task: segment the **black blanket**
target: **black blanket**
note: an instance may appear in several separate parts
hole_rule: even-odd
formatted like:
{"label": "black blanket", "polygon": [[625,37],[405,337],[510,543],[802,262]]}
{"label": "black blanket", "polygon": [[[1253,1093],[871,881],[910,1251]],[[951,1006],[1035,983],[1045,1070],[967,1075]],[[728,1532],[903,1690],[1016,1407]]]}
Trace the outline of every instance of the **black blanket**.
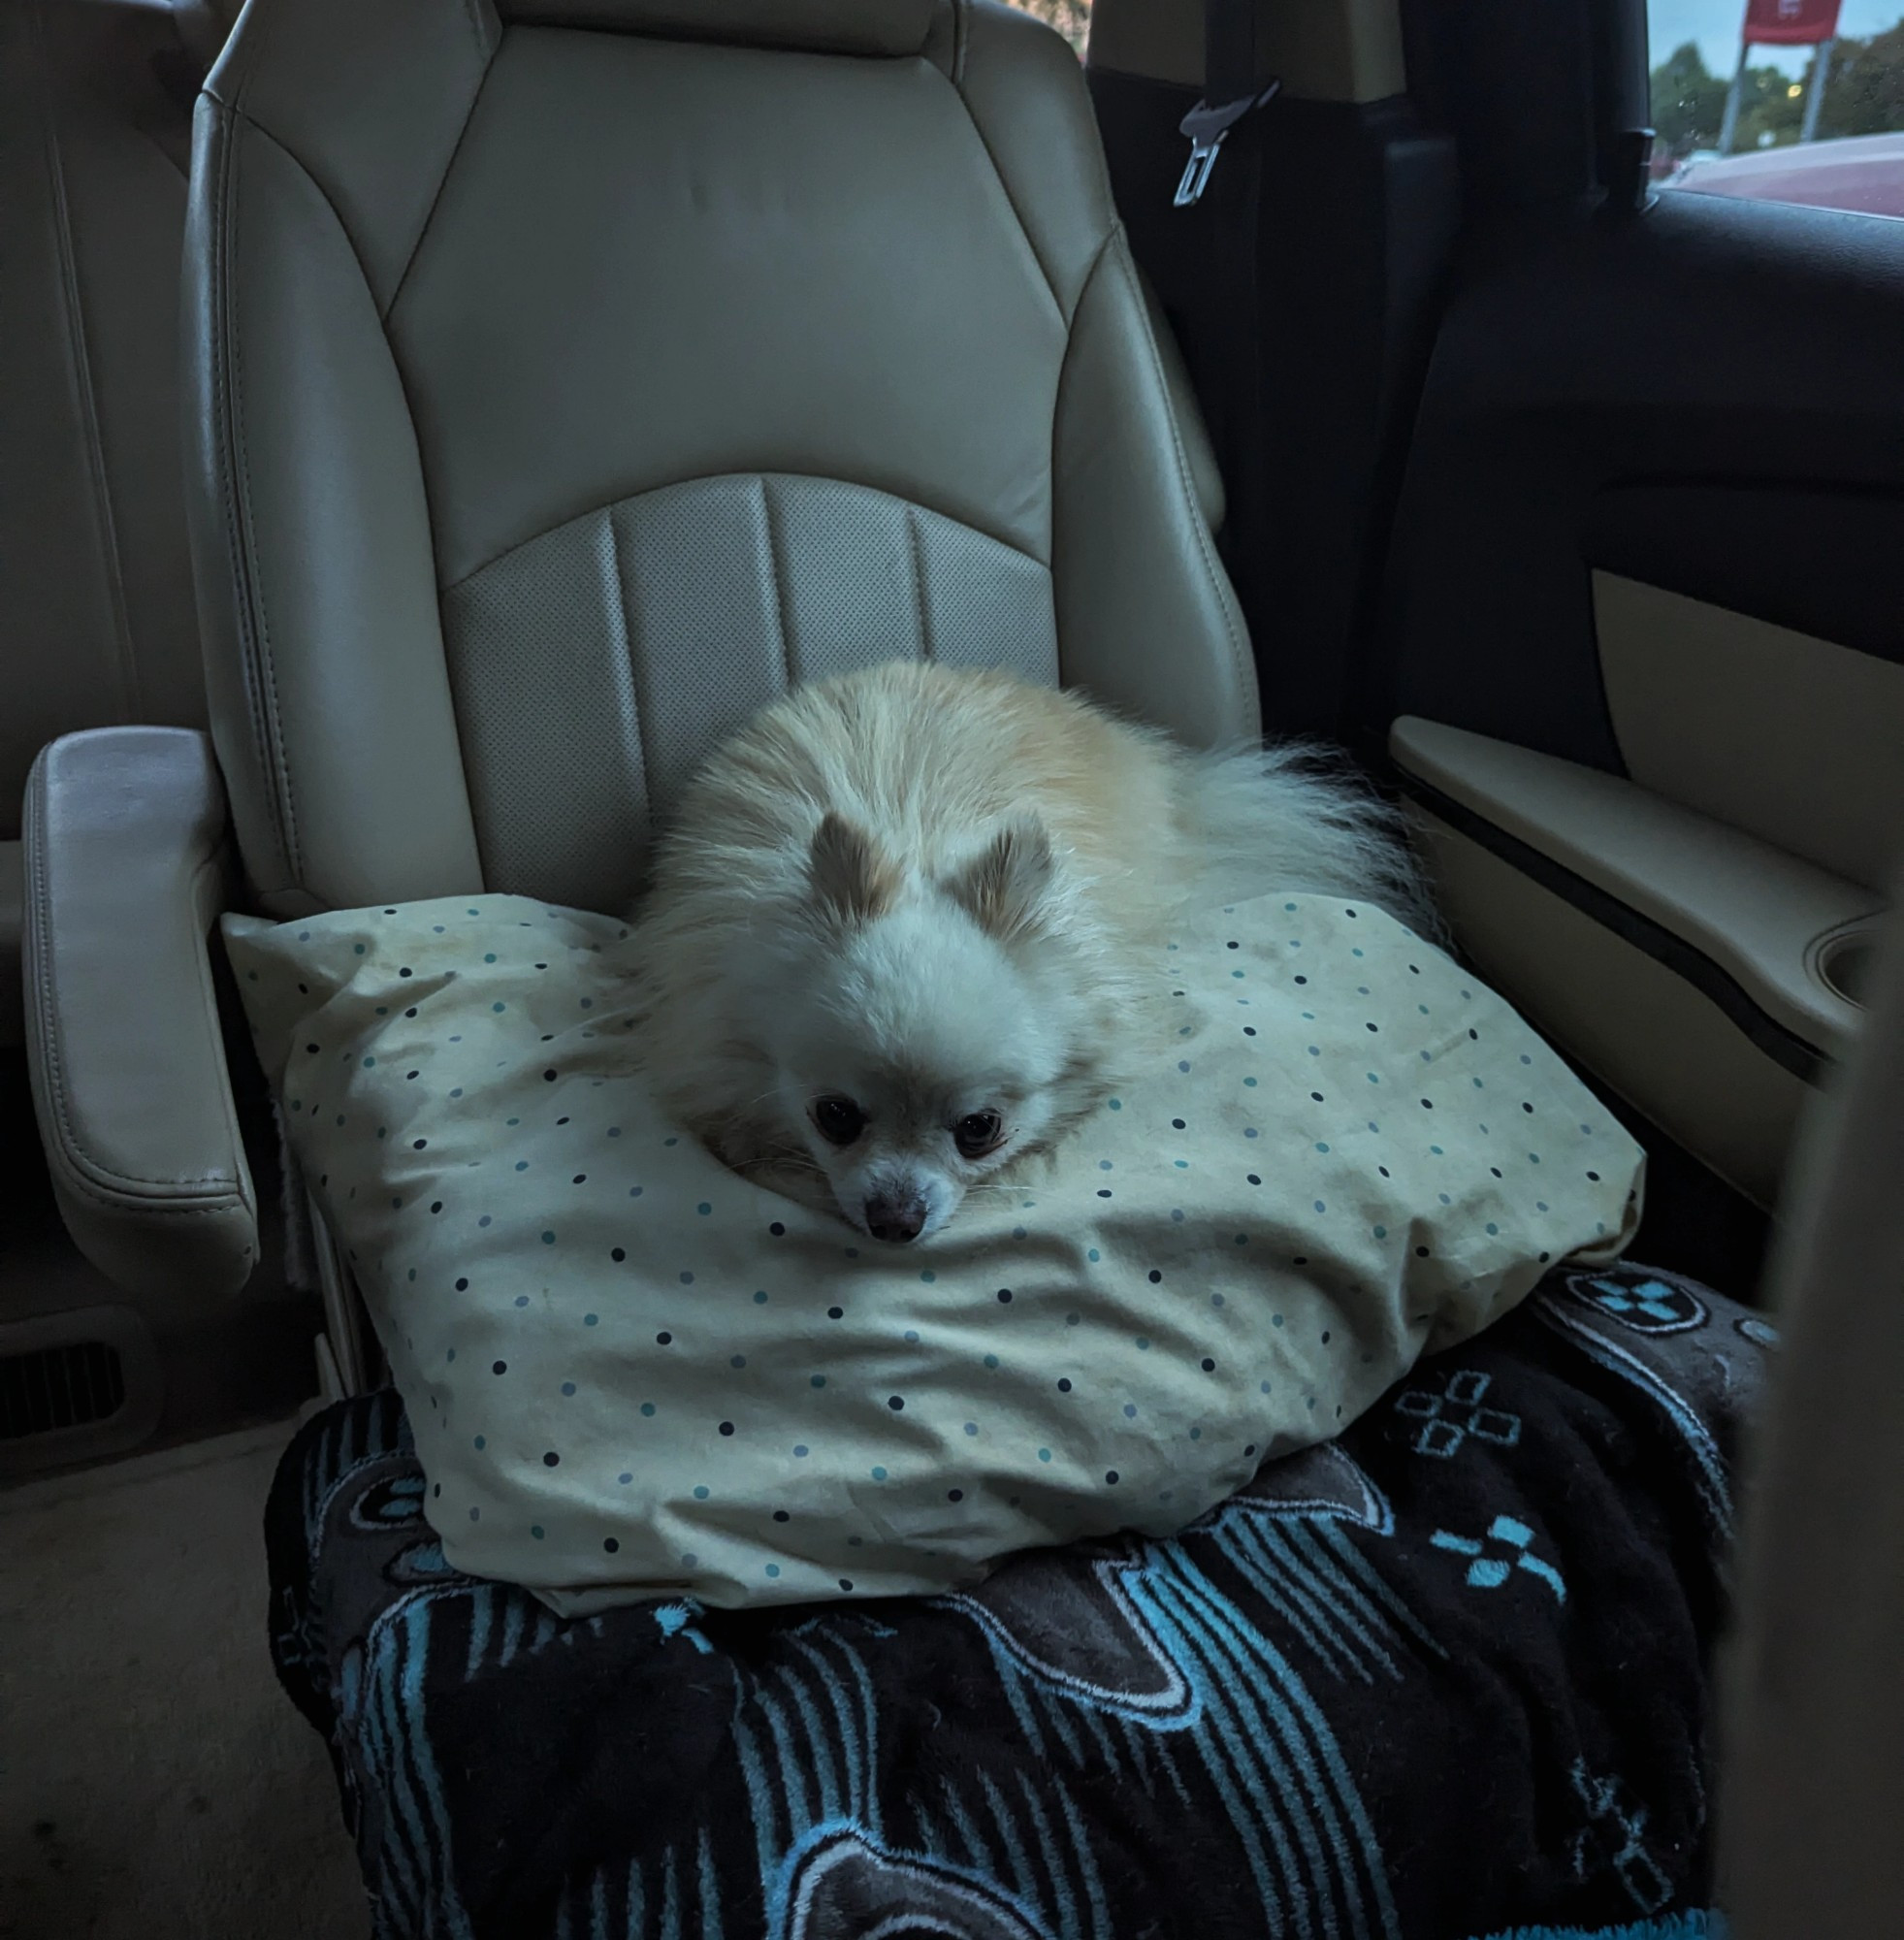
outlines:
{"label": "black blanket", "polygon": [[1266,1468],[1248,1489],[1176,1540],[1105,1543],[1019,1557],[969,1597],[733,1615],[674,1602],[563,1623],[521,1591],[451,1572],[424,1518],[423,1479],[394,1393],[340,1404],[306,1424],[284,1458],[269,1508],[274,1654],[284,1686],[331,1744],[380,1936],[565,1936],[592,1940],[1140,1940],[1140,1936],[1458,1940],[1532,1924],[1592,1929],[1707,1904],[1708,1679],[1731,1526],[1731,1442],[1760,1380],[1769,1330],[1743,1309],[1671,1275],[1563,1272],[1484,1338],[1422,1365],[1335,1442]]}

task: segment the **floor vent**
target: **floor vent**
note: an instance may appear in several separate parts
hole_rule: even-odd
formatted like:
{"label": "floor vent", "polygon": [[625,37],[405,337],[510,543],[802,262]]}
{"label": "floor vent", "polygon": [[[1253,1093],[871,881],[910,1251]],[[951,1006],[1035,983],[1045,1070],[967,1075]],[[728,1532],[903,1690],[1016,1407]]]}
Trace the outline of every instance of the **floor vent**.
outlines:
{"label": "floor vent", "polygon": [[0,1358],[0,1440],[13,1440],[109,1421],[123,1407],[127,1392],[119,1351],[105,1342],[87,1341]]}
{"label": "floor vent", "polygon": [[147,1440],[158,1425],[163,1408],[164,1381],[156,1342],[142,1314],[124,1306],[101,1306],[0,1322],[0,1479],[44,1471],[124,1452]]}

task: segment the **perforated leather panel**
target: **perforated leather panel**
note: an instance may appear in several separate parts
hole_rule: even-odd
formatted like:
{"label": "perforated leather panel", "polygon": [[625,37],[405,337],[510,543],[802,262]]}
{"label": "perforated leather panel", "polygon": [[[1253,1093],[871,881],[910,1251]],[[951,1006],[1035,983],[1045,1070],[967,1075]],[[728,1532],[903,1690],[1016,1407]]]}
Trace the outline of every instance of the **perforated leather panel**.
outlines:
{"label": "perforated leather panel", "polygon": [[563,524],[480,569],[443,597],[445,646],[487,885],[600,911],[627,908],[640,887],[651,828],[666,817],[698,762],[758,709],[795,684],[901,657],[1010,667],[1028,678],[1055,685],[1059,664],[1049,572],[1041,563],[967,527],[872,488],[803,476],[741,474],[694,481],[635,497]]}
{"label": "perforated leather panel", "polygon": [[[936,0],[920,52],[826,52],[576,27],[587,9],[499,15],[485,0],[276,0],[246,12],[199,109],[187,293],[193,395],[192,516],[214,731],[255,904],[282,916],[488,886],[613,910],[640,883],[645,844],[699,756],[790,683],[902,654],[1020,666],[1207,746],[1256,730],[1250,647],[1211,538],[1208,447],[1183,422],[1113,206],[1081,73],[1072,48],[1034,17],[985,0]],[[759,24],[788,11],[726,1],[694,17]]]}

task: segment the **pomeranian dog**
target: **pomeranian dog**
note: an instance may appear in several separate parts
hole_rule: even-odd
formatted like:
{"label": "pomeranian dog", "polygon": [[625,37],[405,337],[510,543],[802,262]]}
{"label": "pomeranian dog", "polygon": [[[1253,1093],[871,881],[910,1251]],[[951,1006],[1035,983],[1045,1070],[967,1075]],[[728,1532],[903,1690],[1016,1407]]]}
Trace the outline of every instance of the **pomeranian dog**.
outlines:
{"label": "pomeranian dog", "polygon": [[998,673],[897,662],[801,689],[766,709],[697,772],[658,850],[652,887],[635,916],[639,1059],[664,1109],[733,1169],[890,1243],[921,1241],[944,1228],[968,1194],[1049,1151],[1114,1088],[1146,1048],[1162,993],[1161,945],[1178,913],[1279,889],[1369,900],[1420,929],[1433,922],[1391,816],[1373,795],[1301,745],[1198,755],[1082,699]]}

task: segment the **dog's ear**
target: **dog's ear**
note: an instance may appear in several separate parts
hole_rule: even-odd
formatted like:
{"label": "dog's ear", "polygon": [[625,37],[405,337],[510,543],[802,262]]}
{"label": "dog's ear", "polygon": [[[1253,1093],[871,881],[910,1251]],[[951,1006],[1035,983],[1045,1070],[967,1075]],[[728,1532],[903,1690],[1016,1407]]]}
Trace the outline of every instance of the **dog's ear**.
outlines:
{"label": "dog's ear", "polygon": [[1003,944],[1018,941],[1037,933],[1054,872],[1054,858],[1049,834],[1041,822],[1028,818],[1009,823],[979,855],[940,887],[985,931]]}
{"label": "dog's ear", "polygon": [[808,859],[808,882],[812,897],[823,916],[847,923],[869,922],[885,913],[895,899],[899,887],[899,873],[868,833],[835,812],[828,811],[814,833]]}

